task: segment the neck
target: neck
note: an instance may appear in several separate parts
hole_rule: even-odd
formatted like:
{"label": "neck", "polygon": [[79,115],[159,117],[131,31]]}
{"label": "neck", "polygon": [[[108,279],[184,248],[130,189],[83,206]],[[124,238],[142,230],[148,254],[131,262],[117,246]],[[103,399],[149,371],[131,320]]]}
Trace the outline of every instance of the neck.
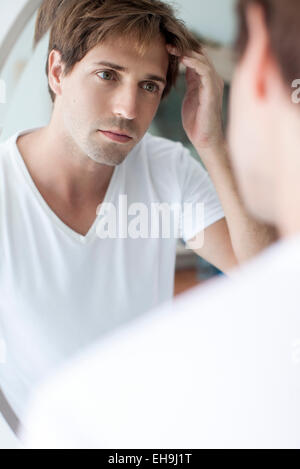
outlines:
{"label": "neck", "polygon": [[[289,180],[290,184],[287,188],[288,183],[284,183],[284,190],[277,192],[281,195],[277,198],[278,203],[277,220],[277,224],[279,232],[281,238],[290,238],[299,235],[300,237],[300,217],[299,213],[300,201],[300,190],[299,179],[297,183],[298,187]],[[300,177],[300,169],[298,174]]]}
{"label": "neck", "polygon": [[63,127],[58,125],[52,120],[49,125],[32,133],[20,138],[18,142],[19,148],[27,166],[31,173],[45,189],[53,190],[70,205],[84,204],[89,201],[96,201],[103,198],[108,186],[114,170],[114,166],[108,166],[103,164],[97,163],[83,153],[73,144],[68,140],[62,130]]}
{"label": "neck", "polygon": [[[285,119],[283,127],[281,130],[281,145],[278,146],[278,151],[280,151],[280,164],[277,173],[277,188],[275,200],[277,217],[277,225],[281,238],[288,238],[300,235],[300,214],[299,210],[300,204],[300,154],[299,150],[300,146],[300,131],[299,114],[297,118],[289,119]],[[298,107],[296,112],[300,113]]]}

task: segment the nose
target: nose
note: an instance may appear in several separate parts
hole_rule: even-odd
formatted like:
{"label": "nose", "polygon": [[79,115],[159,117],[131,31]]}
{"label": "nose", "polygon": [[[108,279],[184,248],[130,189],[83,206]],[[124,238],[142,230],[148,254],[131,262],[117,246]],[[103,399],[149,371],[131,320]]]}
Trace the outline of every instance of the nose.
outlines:
{"label": "nose", "polygon": [[137,108],[138,90],[136,85],[129,86],[123,86],[118,89],[115,93],[114,101],[113,106],[113,113],[117,116],[121,117],[125,119],[132,120],[137,117]]}

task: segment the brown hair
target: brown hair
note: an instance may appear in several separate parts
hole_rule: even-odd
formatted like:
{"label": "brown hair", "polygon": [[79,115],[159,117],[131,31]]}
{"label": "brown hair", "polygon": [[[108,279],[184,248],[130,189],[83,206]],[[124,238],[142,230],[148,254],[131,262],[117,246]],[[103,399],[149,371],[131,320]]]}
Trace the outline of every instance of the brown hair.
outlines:
{"label": "brown hair", "polygon": [[247,7],[251,4],[256,4],[261,5],[264,11],[266,25],[268,29],[272,51],[280,67],[283,78],[288,87],[295,79],[300,78],[300,57],[298,48],[300,25],[300,0],[238,0],[237,9],[239,20],[239,32],[236,43],[236,48],[239,58],[243,55],[247,45],[249,33],[247,28],[246,15]]}
{"label": "brown hair", "polygon": [[[158,0],[44,0],[39,10],[36,22],[35,37],[35,46],[50,28],[50,36],[48,56],[53,49],[58,50],[61,54],[64,65],[64,75],[70,73],[76,63],[83,59],[86,54],[94,47],[108,38],[119,36],[130,37],[134,38],[138,52],[142,54],[153,38],[161,34],[167,43],[176,47],[182,55],[190,49],[200,51],[201,47],[199,42],[193,34],[188,31],[184,23],[175,16],[175,11],[170,5]],[[179,58],[170,55],[167,76],[167,84],[162,97],[166,96],[176,82],[179,69]],[[55,95],[49,86],[49,91],[53,102],[55,99]],[[47,59],[46,72],[48,77],[48,61]]]}

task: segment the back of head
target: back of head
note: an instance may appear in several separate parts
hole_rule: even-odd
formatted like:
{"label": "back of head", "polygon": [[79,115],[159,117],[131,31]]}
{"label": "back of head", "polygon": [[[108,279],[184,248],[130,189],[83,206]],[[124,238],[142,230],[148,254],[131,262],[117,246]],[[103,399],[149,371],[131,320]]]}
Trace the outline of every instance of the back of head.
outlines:
{"label": "back of head", "polygon": [[231,157],[243,199],[249,211],[258,219],[281,228],[283,221],[282,214],[292,214],[293,221],[297,219],[291,208],[293,200],[299,200],[299,180],[300,162],[298,155],[300,121],[299,116],[299,109],[293,99],[295,83],[300,77],[300,56],[298,50],[300,30],[300,0],[238,0],[237,7],[239,22],[239,30],[236,45],[238,56],[238,62],[231,89],[229,137],[231,152]]}
{"label": "back of head", "polygon": [[[169,5],[159,0],[44,0],[39,10],[36,23],[35,38],[36,44],[50,28],[49,54],[53,49],[60,51],[65,68],[65,75],[71,72],[75,64],[83,59],[86,54],[94,47],[109,38],[120,37],[129,37],[135,40],[137,50],[141,55],[154,38],[161,34],[167,43],[176,47],[182,55],[191,49],[200,51],[201,47],[199,43],[193,35],[188,31],[183,22],[176,17],[174,9]],[[179,65],[179,58],[169,55],[169,67],[167,77],[167,85],[164,91],[163,97],[167,95],[174,84],[178,75]],[[55,98],[53,92],[49,89],[53,102]],[[45,69],[48,75],[48,62]]]}
{"label": "back of head", "polygon": [[260,5],[264,11],[265,19],[269,34],[271,48],[280,68],[283,79],[288,88],[291,89],[291,85],[294,80],[300,77],[300,57],[297,44],[298,46],[300,31],[300,0],[238,0],[237,10],[239,19],[239,32],[236,44],[236,48],[240,58],[245,51],[248,40],[248,31],[246,17],[246,10],[249,5],[254,4]]}

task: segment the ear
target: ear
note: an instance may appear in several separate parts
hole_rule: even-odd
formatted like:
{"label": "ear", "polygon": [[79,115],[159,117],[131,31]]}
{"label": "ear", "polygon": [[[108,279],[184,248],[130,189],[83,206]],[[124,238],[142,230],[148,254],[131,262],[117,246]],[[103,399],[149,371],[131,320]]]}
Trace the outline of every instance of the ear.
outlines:
{"label": "ear", "polygon": [[48,77],[49,85],[52,90],[57,96],[61,95],[62,89],[62,80],[64,68],[62,61],[60,52],[54,49],[49,53],[48,66]]}
{"label": "ear", "polygon": [[266,23],[264,10],[261,5],[255,4],[253,3],[248,6],[246,12],[246,18],[248,30],[248,42],[244,58],[247,63],[247,69],[252,76],[254,88],[257,98],[264,99],[267,93],[267,87],[269,75],[274,67],[275,62],[271,51],[270,44],[269,35]]}

